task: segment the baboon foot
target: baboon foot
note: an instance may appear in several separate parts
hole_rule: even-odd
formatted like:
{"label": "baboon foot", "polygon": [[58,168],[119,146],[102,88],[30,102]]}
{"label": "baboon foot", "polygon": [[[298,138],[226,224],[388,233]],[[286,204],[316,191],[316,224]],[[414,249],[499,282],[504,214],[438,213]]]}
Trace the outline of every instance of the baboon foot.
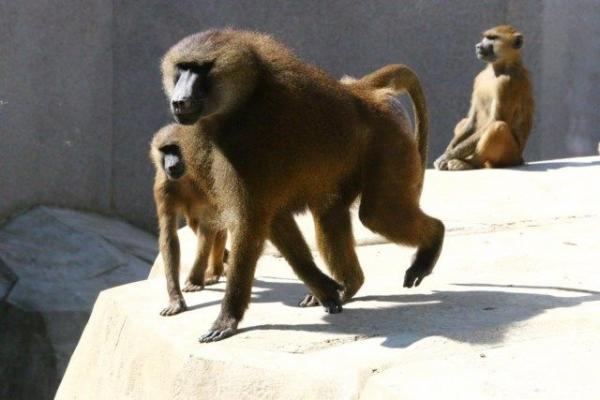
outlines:
{"label": "baboon foot", "polygon": [[299,307],[312,307],[317,306],[320,304],[317,298],[313,295],[309,293],[305,295],[303,299],[302,298],[298,304]]}
{"label": "baboon foot", "polygon": [[187,306],[183,298],[170,302],[169,306],[163,309],[160,313],[161,316],[170,316],[175,315],[184,311],[187,310]]}
{"label": "baboon foot", "polygon": [[219,341],[225,339],[234,335],[237,333],[237,329],[238,321],[234,319],[225,319],[219,318],[213,325],[213,327],[204,335],[199,338],[199,342],[204,343]]}
{"label": "baboon foot", "polygon": [[187,280],[184,285],[182,289],[183,292],[195,292],[200,291],[204,289],[204,284],[200,284],[192,282],[191,280]]}
{"label": "baboon foot", "polygon": [[206,277],[205,275],[205,280],[204,284],[207,285],[213,285],[219,282],[221,274],[209,274],[207,273]]}
{"label": "baboon foot", "polygon": [[325,297],[322,301],[312,294],[308,294],[297,304],[301,307],[311,307],[321,305],[324,307],[326,313],[333,314],[343,312],[342,305],[344,297],[344,290],[343,286],[339,285],[338,286],[334,293],[330,295]]}
{"label": "baboon foot", "polygon": [[474,169],[473,165],[465,161],[458,159],[452,159],[447,162],[447,170],[451,170],[455,171],[460,170],[469,170]]}
{"label": "baboon foot", "polygon": [[407,270],[405,274],[404,285],[405,288],[410,288],[419,286],[422,281],[425,277],[431,273],[427,271],[421,267],[416,267],[413,265]]}
{"label": "baboon foot", "polygon": [[410,288],[419,286],[425,277],[431,274],[441,250],[441,240],[439,245],[424,249],[419,249],[410,268],[405,272],[404,287],[406,288]]}
{"label": "baboon foot", "polygon": [[444,154],[434,161],[434,167],[439,170],[448,170],[448,163],[449,159],[447,158],[445,154]]}

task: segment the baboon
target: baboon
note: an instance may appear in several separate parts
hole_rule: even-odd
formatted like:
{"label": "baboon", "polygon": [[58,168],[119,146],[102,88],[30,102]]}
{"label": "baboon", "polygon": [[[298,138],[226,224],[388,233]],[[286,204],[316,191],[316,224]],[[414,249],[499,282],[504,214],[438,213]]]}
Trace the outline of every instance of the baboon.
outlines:
{"label": "baboon", "polygon": [[197,236],[198,240],[196,258],[183,288],[184,292],[197,291],[208,285],[218,282],[224,268],[226,232],[215,224],[216,210],[210,202],[204,189],[206,182],[198,179],[198,174],[186,173],[194,165],[186,165],[184,154],[188,153],[187,160],[195,160],[187,151],[185,132],[188,127],[171,124],[159,130],[152,139],[150,155],[155,167],[154,195],[158,217],[160,250],[163,258],[169,298],[169,305],[159,313],[164,316],[174,315],[185,310],[186,306],[179,283],[180,249],[177,233],[177,216],[183,214],[187,223]]}
{"label": "baboon", "polygon": [[455,127],[454,136],[443,155],[435,161],[434,166],[441,170],[461,170],[485,167],[487,168],[515,166],[523,163],[523,152],[532,127],[534,104],[528,70],[522,65],[520,51],[523,44],[523,35],[512,26],[501,25],[484,32],[482,41],[476,45],[476,57],[489,64],[475,79],[470,109],[466,118],[460,121]]}
{"label": "baboon", "polygon": [[361,194],[359,217],[367,227],[398,243],[417,247],[416,258],[405,273],[404,287],[417,285],[431,273],[443,246],[444,226],[440,221],[423,213],[419,206],[424,154],[419,154],[426,131],[420,132],[417,140],[408,132],[403,131],[389,107],[376,101],[372,91],[348,88],[313,66],[303,62],[279,42],[264,34],[226,29],[206,31],[183,39],[169,50],[162,60],[163,83],[175,121],[195,129],[193,151],[198,162],[187,173],[208,177],[206,191],[218,210],[219,226],[231,235],[230,254],[226,288],[219,315],[209,332],[200,338],[201,343],[221,340],[234,334],[249,302],[256,263],[267,237],[272,241],[328,313],[341,312],[343,299],[354,294],[316,268],[308,247],[293,218],[293,213],[309,209],[315,218],[319,246],[335,278],[343,282],[345,276],[362,275],[355,254],[350,222],[349,205]]}
{"label": "baboon", "polygon": [[[169,227],[169,221],[163,217],[173,218],[172,213],[183,213],[192,230],[197,234],[198,240],[196,260],[183,288],[183,292],[199,291],[206,285],[217,283],[223,271],[223,262],[227,255],[227,251],[224,247],[226,238],[226,230],[214,231],[214,221],[209,221],[210,225],[199,225],[209,212],[214,219],[215,212],[208,203],[205,193],[201,187],[206,178],[194,181],[192,177],[180,180],[187,170],[182,150],[183,145],[190,142],[190,138],[185,139],[186,127],[173,124],[161,128],[154,136],[151,145],[151,157],[156,168],[155,183],[155,196],[160,226]],[[403,91],[416,90],[405,86],[404,75],[415,75],[406,66],[395,65],[382,68],[358,80],[348,76],[342,77],[341,82],[359,90],[373,91],[373,95],[383,104],[389,104],[405,130],[409,129],[408,120],[401,104],[397,102],[396,96]],[[171,228],[161,231],[161,252],[164,262],[165,273],[168,286],[169,306],[160,312],[165,316],[174,315],[185,310],[186,306],[178,284],[179,272],[179,264],[173,261],[179,260],[179,246],[175,231]],[[333,271],[345,286],[348,294],[357,292],[363,281],[362,275],[349,277],[342,275],[337,271]],[[310,293],[298,305],[309,306],[318,305],[318,300]],[[426,109],[422,95],[418,105],[421,109],[419,114],[426,124]],[[175,243],[175,253],[171,254],[165,243]],[[198,215],[193,215],[194,210],[204,210]],[[170,210],[165,217],[162,213],[166,209]],[[195,159],[188,151],[189,158]],[[354,251],[352,246],[347,252]],[[210,267],[206,270],[208,261]],[[168,194],[169,202],[165,199]]]}

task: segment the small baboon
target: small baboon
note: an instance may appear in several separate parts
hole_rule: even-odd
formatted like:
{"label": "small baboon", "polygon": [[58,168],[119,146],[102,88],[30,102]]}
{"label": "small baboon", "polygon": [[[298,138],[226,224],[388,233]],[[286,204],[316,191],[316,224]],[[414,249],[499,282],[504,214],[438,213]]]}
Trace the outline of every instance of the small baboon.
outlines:
{"label": "small baboon", "polygon": [[[177,221],[179,215],[184,215],[188,224],[197,236],[198,240],[196,258],[183,288],[183,292],[200,291],[204,286],[217,283],[224,270],[223,263],[226,256],[225,244],[226,240],[226,231],[218,228],[215,222],[217,212],[210,202],[204,189],[206,182],[197,179],[197,174],[187,173],[192,166],[187,164],[185,155],[188,141],[185,136],[188,127],[171,124],[159,130],[152,139],[150,155],[155,167],[154,195],[158,217],[160,250],[163,258],[169,298],[169,305],[159,313],[164,316],[174,315],[185,310],[186,306],[179,283],[180,249],[177,233]],[[188,154],[188,159],[195,159]]]}
{"label": "small baboon", "polygon": [[434,166],[441,170],[461,170],[486,167],[486,168],[515,166],[523,163],[523,152],[532,127],[534,104],[528,70],[522,64],[520,52],[523,42],[523,35],[512,26],[502,25],[484,32],[482,41],[476,45],[476,56],[489,65],[475,78],[470,109],[466,118],[460,121],[455,127],[454,136],[443,155],[435,161]]}
{"label": "small baboon", "polygon": [[[425,155],[418,153],[423,143],[404,130],[388,104],[382,104],[372,90],[353,89],[340,83],[315,67],[301,61],[288,49],[267,35],[226,29],[209,31],[189,36],[172,47],[162,61],[163,83],[175,120],[193,130],[193,144],[188,146],[196,160],[189,162],[188,174],[197,175],[206,183],[204,190],[217,211],[219,229],[227,229],[231,237],[226,289],[219,316],[208,333],[199,339],[203,342],[217,341],[235,334],[250,300],[252,282],[257,261],[266,239],[270,239],[329,313],[340,312],[343,299],[353,295],[336,281],[345,282],[347,276],[363,276],[356,258],[350,222],[349,206],[360,195],[359,218],[368,228],[396,242],[417,247],[416,258],[405,273],[404,287],[418,285],[433,269],[441,250],[445,228],[440,221],[423,213],[419,204]],[[293,214],[307,208],[313,213],[320,248],[335,280],[324,274],[316,267],[308,247],[293,218]],[[426,137],[425,130],[418,138]]]}

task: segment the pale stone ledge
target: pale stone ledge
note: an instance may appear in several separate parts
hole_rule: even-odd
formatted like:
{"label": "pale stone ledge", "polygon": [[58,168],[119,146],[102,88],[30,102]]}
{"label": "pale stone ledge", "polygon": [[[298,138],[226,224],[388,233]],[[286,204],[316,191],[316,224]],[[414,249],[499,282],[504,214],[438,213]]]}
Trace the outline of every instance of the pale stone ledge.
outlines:
{"label": "pale stone ledge", "polygon": [[[341,315],[326,315],[320,308],[302,309],[294,306],[305,290],[282,258],[263,256],[259,262],[252,303],[237,335],[219,343],[199,344],[196,338],[207,330],[218,313],[224,282],[185,297],[191,310],[171,318],[157,315],[167,298],[163,279],[152,279],[107,290],[101,294],[57,394],[57,399],[333,399],[466,398],[593,399],[600,391],[596,362],[600,357],[598,309],[600,305],[600,275],[598,260],[600,245],[600,157],[540,164],[515,170],[428,174],[424,203],[431,213],[457,227],[448,236],[436,271],[417,289],[403,289],[400,283],[413,251],[390,244],[359,247],[358,252],[367,280],[354,301],[346,305]],[[476,229],[460,229],[460,223],[476,225]],[[192,251],[184,240],[185,252]]]}

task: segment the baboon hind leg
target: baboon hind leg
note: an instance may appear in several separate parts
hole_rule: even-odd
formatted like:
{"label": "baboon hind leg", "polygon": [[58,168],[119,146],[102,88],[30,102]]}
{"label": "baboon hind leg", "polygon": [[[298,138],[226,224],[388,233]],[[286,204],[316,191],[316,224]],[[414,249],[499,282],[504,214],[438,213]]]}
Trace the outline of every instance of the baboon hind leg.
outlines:
{"label": "baboon hind leg", "polygon": [[216,233],[213,245],[211,249],[208,266],[208,268],[205,273],[204,285],[209,285],[217,283],[224,272],[224,266],[226,250],[225,248],[227,237],[227,230],[223,229]]}
{"label": "baboon hind leg", "polygon": [[[341,206],[336,206],[323,211],[313,211],[317,244],[320,252],[333,278],[344,285],[343,300],[346,301],[353,297],[360,288],[364,282],[364,275],[358,260],[355,249],[355,243],[352,229],[350,213],[347,207]],[[306,306],[316,305],[316,300],[309,293],[301,303]]]}
{"label": "baboon hind leg", "polygon": [[361,220],[367,228],[384,236],[395,243],[417,247],[417,252],[411,265],[405,274],[404,287],[408,288],[419,285],[425,277],[431,274],[442,248],[444,233],[444,226],[442,222],[423,213],[418,207],[399,204],[395,205],[390,204],[384,207],[379,207],[363,200],[360,211]]}
{"label": "baboon hind leg", "polygon": [[511,132],[509,127],[504,121],[496,121],[489,126],[483,134],[477,145],[474,157],[481,165],[489,168],[521,165],[523,161],[520,149],[518,144]]}
{"label": "baboon hind leg", "polygon": [[191,292],[203,290],[205,284],[204,280],[210,254],[214,244],[216,234],[213,229],[205,226],[200,222],[193,223],[190,223],[190,227],[195,229],[197,237],[197,251],[195,260],[183,287],[183,292]]}
{"label": "baboon hind leg", "polygon": [[418,167],[410,152],[401,152],[402,148],[391,145],[378,154],[377,161],[369,163],[365,169],[364,181],[359,214],[362,223],[368,228],[384,236],[395,243],[417,247],[417,251],[412,264],[405,273],[404,286],[409,288],[420,284],[425,277],[431,273],[440,254],[443,243],[444,233],[444,226],[442,222],[425,214],[420,208],[418,202],[418,180],[416,172]]}

